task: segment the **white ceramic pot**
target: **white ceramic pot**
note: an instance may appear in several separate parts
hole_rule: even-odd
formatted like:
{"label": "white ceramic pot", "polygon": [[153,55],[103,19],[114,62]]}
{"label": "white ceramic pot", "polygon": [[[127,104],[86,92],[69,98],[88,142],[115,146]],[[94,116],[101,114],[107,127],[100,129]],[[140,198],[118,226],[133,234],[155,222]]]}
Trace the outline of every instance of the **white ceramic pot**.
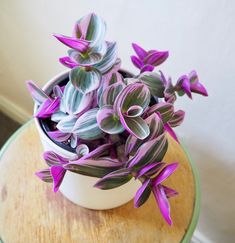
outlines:
{"label": "white ceramic pot", "polygon": [[[99,178],[92,177],[81,175],[68,171],[67,171],[64,178],[59,190],[60,190],[63,195],[71,201],[76,204],[86,208],[93,209],[101,210],[114,208],[122,205],[133,199],[136,192],[140,185],[141,184],[133,179],[129,182],[117,188],[108,190],[101,190],[94,187],[93,186]],[[36,126],[40,136],[43,147],[45,151],[53,151],[58,154],[71,160],[75,158],[76,154],[66,150],[62,148],[56,144],[50,139],[42,128],[38,118],[35,119]],[[69,70],[64,72],[63,72],[58,75],[50,80],[43,88],[44,91],[49,94],[51,92],[54,85],[58,84],[66,78],[69,74]],[[38,108],[35,104],[34,111]]]}

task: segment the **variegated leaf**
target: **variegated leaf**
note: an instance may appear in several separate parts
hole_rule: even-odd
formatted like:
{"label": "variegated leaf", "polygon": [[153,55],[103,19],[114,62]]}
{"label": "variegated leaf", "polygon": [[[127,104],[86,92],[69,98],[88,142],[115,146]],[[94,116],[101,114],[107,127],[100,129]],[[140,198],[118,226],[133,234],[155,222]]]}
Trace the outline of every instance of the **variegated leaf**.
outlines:
{"label": "variegated leaf", "polygon": [[96,118],[98,112],[98,108],[93,108],[95,109],[91,109],[79,117],[73,129],[73,133],[77,134],[79,138],[86,140],[92,140],[97,139],[103,136],[103,132],[99,127]]}
{"label": "variegated leaf", "polygon": [[166,138],[165,134],[162,135],[141,145],[134,156],[131,160],[128,165],[128,167],[132,167],[139,168],[145,165],[158,161],[162,161],[163,158],[167,150],[168,146],[167,138]]}
{"label": "variegated leaf", "polygon": [[150,99],[150,94],[149,90],[147,86],[141,83],[134,83],[125,87],[115,101],[114,105],[115,111],[117,111],[119,114],[120,115],[123,113],[127,112],[127,111],[131,106],[136,105],[140,106],[144,109],[143,110],[149,105]]}
{"label": "variegated leaf", "polygon": [[149,179],[147,180],[146,180],[138,190],[136,193],[134,200],[134,204],[135,208],[137,208],[144,204],[148,199],[151,193],[151,186],[150,188],[151,180]]}
{"label": "variegated leaf", "polygon": [[100,108],[97,114],[97,122],[100,128],[100,129],[109,134],[116,134],[120,133],[124,131],[124,128],[118,117],[115,113],[112,107],[113,106],[102,106],[104,107]]}
{"label": "variegated leaf", "polygon": [[59,165],[68,163],[68,159],[59,155],[52,151],[46,151],[43,153],[43,157],[47,164],[47,165],[51,167],[53,165]]}
{"label": "variegated leaf", "polygon": [[126,183],[131,180],[132,176],[130,173],[130,169],[126,168],[122,168],[122,169],[117,170],[108,174],[99,180],[94,186],[98,188],[103,190],[112,189],[120,186]]}
{"label": "variegated leaf", "polygon": [[123,126],[129,133],[133,135],[137,138],[142,140],[149,136],[150,132],[149,128],[146,122],[140,117],[120,117],[121,122]]}
{"label": "variegated leaf", "polygon": [[58,112],[53,113],[51,117],[51,120],[58,123],[60,121],[69,115],[67,115],[67,114],[61,111],[56,111]]}
{"label": "variegated leaf", "polygon": [[63,142],[68,140],[70,138],[71,134],[69,133],[65,133],[58,130],[54,130],[56,131],[50,131],[46,133],[50,136],[49,137],[59,142]]}
{"label": "variegated leaf", "polygon": [[104,57],[107,51],[107,46],[106,42],[105,42],[98,46],[95,46],[89,50],[90,51],[85,54],[86,55],[82,54],[76,50],[72,49],[68,50],[68,54],[72,61],[73,61],[78,64],[76,65],[79,66],[92,66],[100,62]]}
{"label": "variegated leaf", "polygon": [[117,59],[117,47],[116,43],[107,42],[107,51],[103,58],[100,62],[95,64],[94,67],[95,68],[97,69],[103,74],[107,73],[115,64]]}
{"label": "variegated leaf", "polygon": [[66,117],[59,122],[56,127],[57,127],[58,130],[64,133],[72,133],[73,129],[73,128],[75,124],[78,119],[77,117],[73,115],[70,115]]}
{"label": "variegated leaf", "polygon": [[51,175],[50,168],[46,168],[48,169],[44,169],[35,173],[35,175],[39,177],[42,181],[50,183],[53,182],[53,179]]}
{"label": "variegated leaf", "polygon": [[164,89],[165,89],[163,81],[160,75],[156,73],[150,72],[143,72],[139,77],[140,81],[147,85],[150,90],[151,94],[154,96],[160,97],[160,98],[164,97]]}
{"label": "variegated leaf", "polygon": [[93,95],[95,95],[91,92],[87,94],[84,94],[76,89],[70,81],[66,84],[60,107],[60,110],[65,113],[70,113],[68,114],[72,115],[78,114],[89,108],[93,100]]}
{"label": "variegated leaf", "polygon": [[168,122],[171,127],[176,127],[180,125],[183,121],[184,120],[185,112],[181,110],[178,110],[178,112],[177,110]]}
{"label": "variegated leaf", "polygon": [[101,178],[102,177],[108,174],[113,171],[117,170],[121,165],[122,164],[118,162],[110,159],[111,158],[99,158],[101,159],[94,160],[90,159],[80,160],[76,162],[71,162],[65,165],[64,168],[70,171],[80,174],[88,176]]}
{"label": "variegated leaf", "polygon": [[157,114],[153,113],[153,114],[145,119],[146,122],[149,127],[150,131],[150,133],[148,137],[143,140],[141,140],[130,134],[126,142],[125,149],[125,154],[129,155],[134,155],[140,146],[144,143],[155,138],[156,138],[164,133],[163,123]]}
{"label": "variegated leaf", "polygon": [[26,84],[29,91],[31,95],[31,96],[36,103],[40,105],[41,104],[49,98],[47,94],[32,81],[30,80],[25,82],[27,83]]}
{"label": "variegated leaf", "polygon": [[85,144],[81,144],[79,145],[78,145],[76,149],[76,153],[81,157],[82,157],[88,154],[89,153],[89,149],[87,145]]}
{"label": "variegated leaf", "polygon": [[119,93],[123,90],[124,86],[125,85],[121,82],[117,82],[119,83],[115,83],[109,86],[103,91],[101,97],[100,95],[99,103],[99,107],[101,107],[105,105],[113,105],[115,100]]}
{"label": "variegated leaf", "polygon": [[147,111],[148,114],[150,115],[154,113],[159,113],[163,121],[163,123],[165,123],[169,121],[172,117],[174,113],[174,107],[171,103],[161,102],[159,103],[154,105],[150,107]]}
{"label": "variegated leaf", "polygon": [[76,67],[72,69],[70,73],[70,79],[72,83],[77,89],[79,91],[83,93],[84,94],[86,94],[92,91],[97,89],[99,86],[101,78],[101,73],[96,69],[90,67],[88,71],[86,68],[80,67]]}
{"label": "variegated leaf", "polygon": [[106,26],[105,22],[102,18],[97,15],[93,13],[92,13],[85,16],[76,22],[79,27],[79,31],[77,34],[79,37],[80,31],[85,40],[91,41],[90,42],[90,47],[97,46],[101,44],[104,40],[104,39],[106,32]]}

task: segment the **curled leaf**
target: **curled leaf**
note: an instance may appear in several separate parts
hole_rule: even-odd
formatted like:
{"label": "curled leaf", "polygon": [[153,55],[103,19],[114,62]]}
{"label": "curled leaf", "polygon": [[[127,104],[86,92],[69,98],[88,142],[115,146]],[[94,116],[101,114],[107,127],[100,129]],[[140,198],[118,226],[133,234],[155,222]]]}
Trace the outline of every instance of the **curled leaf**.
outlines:
{"label": "curled leaf", "polygon": [[120,133],[124,131],[124,128],[118,117],[112,108],[112,106],[104,106],[98,111],[97,116],[97,121],[100,128],[100,129],[109,134],[116,134]]}
{"label": "curled leaf", "polygon": [[70,79],[72,83],[78,90],[84,94],[85,94],[97,89],[99,86],[101,78],[101,74],[100,73],[97,69],[91,68],[88,71],[86,68],[80,67],[76,67],[72,69],[70,73]]}

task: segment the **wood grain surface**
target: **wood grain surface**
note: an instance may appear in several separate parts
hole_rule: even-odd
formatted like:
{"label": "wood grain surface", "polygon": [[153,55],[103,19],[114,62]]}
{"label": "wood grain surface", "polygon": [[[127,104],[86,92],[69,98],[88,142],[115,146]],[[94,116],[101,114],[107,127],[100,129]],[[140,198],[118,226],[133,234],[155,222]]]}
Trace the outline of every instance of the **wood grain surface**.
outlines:
{"label": "wood grain surface", "polygon": [[53,193],[51,184],[47,184],[40,181],[34,174],[34,172],[45,167],[45,164],[42,158],[42,148],[37,131],[33,123],[30,123],[26,128],[22,130],[8,146],[1,158],[0,165],[0,236],[4,243],[63,243],[73,243],[77,242],[92,243],[126,243],[165,242],[169,243],[180,242],[185,234],[190,223],[192,216],[195,199],[195,190],[194,179],[189,160],[182,148],[174,141],[170,138],[169,148],[164,160],[167,162],[173,162],[177,161],[181,164],[176,172],[167,180],[165,184],[173,188],[179,192],[179,196],[170,199],[173,227],[168,226],[163,219],[152,195],[148,202],[138,209],[134,209],[132,201],[118,208],[104,211],[89,210],[78,206],[72,203],[62,196],[61,192]]}

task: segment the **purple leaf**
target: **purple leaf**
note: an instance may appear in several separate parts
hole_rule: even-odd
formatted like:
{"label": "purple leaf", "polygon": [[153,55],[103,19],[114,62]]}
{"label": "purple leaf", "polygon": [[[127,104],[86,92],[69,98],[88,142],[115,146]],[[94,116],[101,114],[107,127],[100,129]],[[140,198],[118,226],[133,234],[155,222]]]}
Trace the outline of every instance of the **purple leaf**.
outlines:
{"label": "purple leaf", "polygon": [[131,56],[131,60],[134,65],[135,66],[139,69],[141,69],[144,65],[143,61],[139,59],[139,58],[135,56]]}
{"label": "purple leaf", "polygon": [[54,184],[53,188],[54,192],[57,192],[63,180],[66,170],[61,166],[54,165],[50,168],[51,174],[51,175],[53,178],[53,184]]}
{"label": "purple leaf", "polygon": [[179,193],[173,189],[163,185],[162,186],[167,197],[168,198],[170,198],[178,195]]}
{"label": "purple leaf", "polygon": [[140,71],[141,73],[148,72],[152,72],[154,70],[154,66],[149,64],[145,64],[141,69]]}
{"label": "purple leaf", "polygon": [[164,218],[169,225],[172,225],[172,220],[170,214],[170,206],[166,195],[163,187],[161,186],[163,185],[159,185],[157,186],[152,188],[153,193],[160,210],[161,213]]}
{"label": "purple leaf", "polygon": [[167,59],[169,55],[168,51],[149,51],[148,55],[144,58],[144,63],[149,64],[155,66],[157,66],[161,64]]}
{"label": "purple leaf", "polygon": [[55,85],[53,88],[53,94],[56,96],[54,97],[58,97],[62,98],[63,94],[63,92],[60,86],[59,85]]}
{"label": "purple leaf", "polygon": [[132,46],[134,50],[138,56],[141,60],[145,58],[147,54],[147,51],[146,51],[141,47],[138,45],[134,43],[132,43]]}
{"label": "purple leaf", "polygon": [[73,37],[69,37],[62,35],[58,34],[54,34],[52,35],[56,38],[61,42],[67,46],[73,49],[75,49],[79,51],[80,52],[86,52],[88,50],[89,46],[89,42],[87,40],[74,38]]}
{"label": "purple leaf", "polygon": [[42,103],[39,107],[35,115],[35,117],[40,118],[45,118],[49,117],[55,112],[59,109],[60,103],[60,97],[57,97],[54,99],[49,98]]}
{"label": "purple leaf", "polygon": [[150,177],[156,174],[166,163],[164,162],[154,162],[156,163],[152,163],[147,165],[142,168],[141,169],[138,173],[136,178],[140,178],[141,176],[145,176]]}
{"label": "purple leaf", "polygon": [[78,63],[77,63],[70,58],[69,56],[67,56],[59,58],[60,63],[67,67],[72,69],[73,68],[78,66]]}
{"label": "purple leaf", "polygon": [[181,91],[182,93],[183,95],[185,91],[185,93],[186,93],[188,97],[192,99],[192,96],[190,88],[190,83],[189,79],[187,75],[182,75],[178,80],[175,87],[176,87],[176,91],[177,90],[179,95],[181,95]]}
{"label": "purple leaf", "polygon": [[172,138],[179,143],[179,141],[176,134],[173,129],[172,129],[168,123],[164,124],[164,126],[165,131],[167,131]]}
{"label": "purple leaf", "polygon": [[35,173],[35,175],[39,177],[42,181],[47,182],[53,182],[53,179],[51,175],[50,168],[46,168],[48,169],[44,169]]}
{"label": "purple leaf", "polygon": [[199,81],[198,75],[197,75],[196,71],[191,71],[189,75],[190,84],[190,88],[192,92],[200,94],[204,96],[208,96],[207,90],[206,89]]}
{"label": "purple leaf", "polygon": [[134,207],[137,208],[144,204],[148,199],[151,193],[151,189],[149,185],[150,185],[151,180],[149,179],[147,180],[146,180],[138,190],[136,193],[134,200]]}
{"label": "purple leaf", "polygon": [[204,96],[208,96],[208,94],[206,88],[200,83],[196,83],[198,84],[191,84],[190,87],[192,92],[200,94]]}
{"label": "purple leaf", "polygon": [[157,175],[153,181],[153,186],[156,186],[160,184],[165,180],[177,169],[179,164],[177,163],[172,163],[163,168],[159,174]]}
{"label": "purple leaf", "polygon": [[47,132],[49,136],[50,137],[55,140],[59,142],[63,142],[66,141],[70,138],[71,134],[72,133],[65,133],[58,130],[54,130],[56,131],[51,131]]}

